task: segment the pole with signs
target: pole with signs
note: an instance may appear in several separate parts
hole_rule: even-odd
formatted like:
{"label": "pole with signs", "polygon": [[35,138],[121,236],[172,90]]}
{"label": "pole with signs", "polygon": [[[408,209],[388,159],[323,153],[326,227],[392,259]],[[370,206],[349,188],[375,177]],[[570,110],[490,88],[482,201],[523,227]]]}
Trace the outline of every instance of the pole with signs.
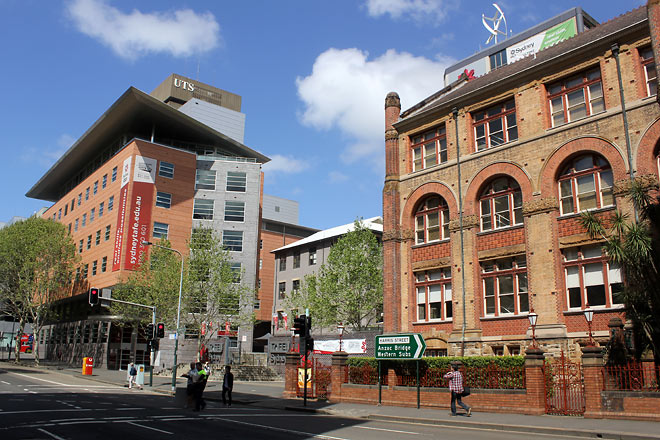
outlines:
{"label": "pole with signs", "polygon": [[419,367],[419,360],[422,356],[426,348],[426,344],[423,337],[418,333],[409,333],[405,334],[383,335],[375,335],[375,356],[379,364],[379,405],[381,402],[381,385],[380,360],[416,360],[417,374],[417,407],[420,408],[420,390]]}

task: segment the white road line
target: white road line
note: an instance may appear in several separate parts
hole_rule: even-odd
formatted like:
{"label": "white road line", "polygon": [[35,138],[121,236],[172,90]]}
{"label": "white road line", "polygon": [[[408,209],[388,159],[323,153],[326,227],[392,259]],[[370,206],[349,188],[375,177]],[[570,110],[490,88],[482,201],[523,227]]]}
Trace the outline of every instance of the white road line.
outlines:
{"label": "white road line", "polygon": [[130,416],[123,416],[121,417],[104,417],[103,420],[126,420],[133,419],[136,417]]}
{"label": "white road line", "polygon": [[374,430],[381,431],[385,431],[389,432],[407,434],[416,435],[420,435],[420,433],[414,432],[405,431],[389,429],[371,427],[363,426],[354,426],[355,428],[364,429]]}
{"label": "white road line", "polygon": [[246,422],[220,417],[216,419],[233,423],[245,425],[252,427],[258,427],[286,433],[290,433],[307,436],[311,438],[326,440],[349,440],[341,437],[336,437],[319,434],[315,434],[307,432],[299,431],[283,428],[276,427],[265,425],[255,424],[250,422]]}
{"label": "white road line", "polygon": [[152,430],[163,433],[171,435],[173,435],[173,433],[168,431],[163,430],[147,426],[132,422],[125,422],[131,425],[137,426],[143,428]]}
{"label": "white road line", "polygon": [[63,409],[55,410],[57,409],[37,410],[14,411],[0,412],[0,415],[19,414],[43,413],[54,412],[81,412],[94,411],[91,409],[79,409],[71,408],[69,409]]}
{"label": "white road line", "polygon": [[57,440],[65,440],[65,439],[47,431],[43,429],[39,428],[37,430],[48,435]]}
{"label": "white road line", "polygon": [[116,410],[120,411],[135,410],[143,410],[146,408],[116,408]]}
{"label": "white road line", "polygon": [[2,383],[7,385],[11,385],[11,383],[4,381],[0,381]]}

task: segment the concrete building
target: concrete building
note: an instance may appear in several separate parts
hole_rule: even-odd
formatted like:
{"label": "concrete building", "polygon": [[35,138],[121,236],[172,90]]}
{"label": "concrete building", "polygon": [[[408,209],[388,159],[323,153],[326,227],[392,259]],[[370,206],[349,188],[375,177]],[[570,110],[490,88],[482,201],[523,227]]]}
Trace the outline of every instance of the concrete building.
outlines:
{"label": "concrete building", "polygon": [[[43,352],[54,359],[78,364],[82,355],[93,356],[108,368],[124,368],[130,360],[149,364],[144,335],[127,326],[111,325],[98,308],[90,315],[86,291],[93,286],[110,292],[115,284],[138,266],[141,255],[148,251],[141,241],[167,237],[174,249],[187,253],[188,241],[194,228],[205,226],[213,228],[229,250],[233,264],[243,271],[242,282],[256,287],[260,209],[263,184],[261,166],[268,158],[242,144],[244,117],[240,112],[240,96],[173,74],[150,95],[131,87],[97,120],[29,191],[26,196],[54,202],[43,216],[66,224],[80,253],[82,266],[71,292],[71,296],[57,305],[63,321],[48,328]],[[172,363],[168,340],[163,340],[157,365],[167,367]],[[249,352],[252,345],[252,328],[241,328],[237,336]],[[201,113],[186,108],[204,108]]]}
{"label": "concrete building", "polygon": [[[340,237],[353,230],[354,224],[350,223],[314,233],[305,238],[277,248],[272,251],[275,257],[274,292],[273,319],[271,326],[271,334],[279,336],[290,336],[290,329],[293,317],[288,316],[285,301],[288,295],[299,288],[305,276],[309,274],[316,273],[327,260],[331,248]],[[365,226],[371,230],[380,240],[382,233],[382,217],[373,217],[362,220]]]}
{"label": "concrete building", "polygon": [[[512,354],[523,352],[532,343],[528,316],[532,308],[538,315],[536,335],[543,350],[576,355],[587,340],[588,328],[583,312],[588,305],[594,311],[593,332],[600,344],[608,339],[608,320],[625,315],[618,294],[622,288],[622,271],[606,259],[598,240],[592,240],[580,225],[580,212],[591,209],[599,218],[608,218],[617,210],[632,211],[624,192],[631,179],[640,179],[652,186],[658,183],[658,143],[660,128],[655,62],[660,20],[656,2],[650,2],[648,16],[646,6],[598,25],[580,9],[571,10],[531,30],[470,57],[447,69],[447,86],[402,113],[398,95],[390,92],[385,101],[386,179],[383,193],[385,277],[384,330],[388,332],[422,332],[430,354],[469,355]],[[523,49],[559,27],[569,36],[525,53]],[[512,47],[515,60],[492,57]]]}

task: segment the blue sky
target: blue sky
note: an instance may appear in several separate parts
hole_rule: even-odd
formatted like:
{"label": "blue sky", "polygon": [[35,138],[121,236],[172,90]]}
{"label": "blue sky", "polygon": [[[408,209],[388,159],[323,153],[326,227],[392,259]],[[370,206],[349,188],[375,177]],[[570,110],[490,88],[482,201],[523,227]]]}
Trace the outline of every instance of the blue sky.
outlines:
{"label": "blue sky", "polygon": [[[481,22],[481,14],[493,15],[492,1],[430,0],[244,0],[240,1],[98,0],[0,0],[1,79],[3,104],[0,108],[0,188],[0,222],[15,216],[27,216],[48,203],[23,196],[50,167],[130,85],[149,93],[172,72],[242,95],[242,110],[246,115],[245,144],[274,159],[265,166],[265,193],[300,202],[300,225],[326,228],[382,214],[382,191],[384,175],[384,99],[389,90],[400,93],[403,110],[443,87],[443,69],[483,48],[488,35]],[[645,3],[641,0],[597,0],[569,1],[507,0],[498,2],[505,13],[509,29],[516,33],[578,5],[601,23]]]}

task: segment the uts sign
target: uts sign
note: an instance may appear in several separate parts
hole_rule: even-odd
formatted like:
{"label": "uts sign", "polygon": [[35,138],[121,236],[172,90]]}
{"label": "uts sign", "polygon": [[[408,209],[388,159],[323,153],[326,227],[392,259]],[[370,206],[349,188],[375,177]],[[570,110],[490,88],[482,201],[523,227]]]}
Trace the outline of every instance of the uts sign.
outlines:
{"label": "uts sign", "polygon": [[174,87],[179,88],[192,92],[194,92],[195,86],[194,84],[179,78],[175,78],[173,79]]}

